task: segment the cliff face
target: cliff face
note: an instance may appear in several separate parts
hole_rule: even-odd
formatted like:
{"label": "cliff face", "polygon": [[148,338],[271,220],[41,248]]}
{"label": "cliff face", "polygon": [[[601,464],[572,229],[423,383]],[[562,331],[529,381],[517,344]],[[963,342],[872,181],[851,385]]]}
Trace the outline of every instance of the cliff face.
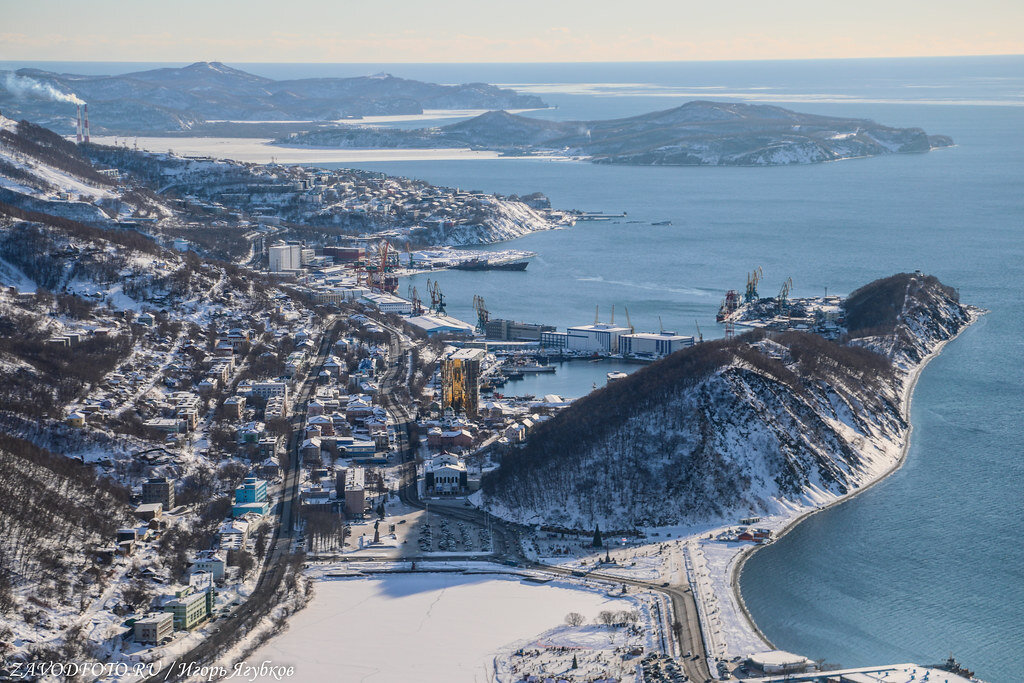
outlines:
{"label": "cliff face", "polygon": [[[537,429],[524,449],[507,456],[499,470],[484,480],[484,500],[495,513],[517,521],[615,529],[708,521],[727,515],[778,511],[782,506],[826,501],[871,481],[897,463],[908,426],[900,404],[909,372],[930,352],[969,323],[973,312],[956,300],[956,293],[929,276],[899,275],[863,287],[851,296],[850,325],[873,324],[854,329],[847,344],[837,344],[808,333],[749,333],[734,340],[708,342],[669,357],[588,396]],[[867,314],[891,303],[893,308],[873,318]]]}

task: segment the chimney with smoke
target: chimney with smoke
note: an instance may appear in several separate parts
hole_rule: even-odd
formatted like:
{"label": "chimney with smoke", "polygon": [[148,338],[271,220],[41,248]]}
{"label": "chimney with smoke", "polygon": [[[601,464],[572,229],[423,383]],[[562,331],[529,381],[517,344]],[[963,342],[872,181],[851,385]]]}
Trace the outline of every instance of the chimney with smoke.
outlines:
{"label": "chimney with smoke", "polygon": [[76,139],[78,144],[81,144],[83,140],[83,136],[82,131],[83,131],[82,122],[82,109],[81,105],[78,105],[76,115]]}
{"label": "chimney with smoke", "polygon": [[84,119],[83,123],[84,129],[84,142],[89,145],[90,139],[90,135],[88,113],[88,107],[87,103],[82,105]]}

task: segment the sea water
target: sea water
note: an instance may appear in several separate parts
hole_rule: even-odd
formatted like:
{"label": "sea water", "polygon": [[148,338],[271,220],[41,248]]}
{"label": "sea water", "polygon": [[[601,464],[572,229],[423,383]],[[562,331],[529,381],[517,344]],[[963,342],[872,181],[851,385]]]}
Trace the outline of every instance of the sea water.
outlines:
{"label": "sea water", "polygon": [[[1024,61],[1021,57],[661,64],[491,65],[236,65],[274,78],[363,75],[378,71],[439,82],[488,81],[535,92],[557,107],[535,115],[562,120],[627,116],[675,106],[692,99],[733,99],[778,104],[803,112],[868,118],[894,126],[920,126],[930,133],[952,135],[957,146],[922,155],[901,155],[808,166],[769,168],[693,168],[613,166],[538,160],[480,160],[359,163],[358,167],[424,179],[437,184],[511,194],[544,191],[556,207],[629,214],[625,219],[526,236],[508,246],[538,252],[526,272],[446,272],[433,275],[446,293],[449,313],[473,322],[472,298],[479,293],[493,316],[565,326],[611,317],[624,322],[626,307],[636,329],[720,336],[713,318],[726,289],[742,289],[748,272],[759,266],[765,271],[760,293],[770,297],[792,276],[795,295],[844,294],[878,277],[919,268],[959,288],[963,301],[988,308],[991,313],[946,349],[923,373],[914,402],[912,444],[904,467],[884,482],[842,505],[812,517],[749,561],[741,577],[742,593],[758,625],[776,646],[846,666],[900,661],[935,662],[952,653],[992,683],[1023,680],[1017,654],[1024,639],[1024,514],[1021,386],[1024,382]],[[603,380],[607,369],[594,367],[591,375],[563,388],[569,396]],[[400,294],[414,282],[422,294],[425,277],[402,282]],[[556,378],[534,379],[558,388]]]}
{"label": "sea water", "polygon": [[[684,334],[721,335],[713,317],[727,288],[743,289],[747,273],[760,265],[765,274],[760,294],[771,297],[790,276],[796,295],[844,294],[878,277],[919,268],[958,288],[964,301],[990,309],[989,315],[945,349],[923,374],[912,406],[913,440],[905,466],[888,480],[843,505],[813,517],[749,561],[741,577],[742,593],[759,627],[776,646],[846,666],[899,661],[936,662],[953,653],[990,682],[1021,680],[1016,654],[1024,638],[1024,534],[1021,388],[1024,384],[1024,58],[992,59],[916,60],[740,65],[588,65],[544,70],[543,66],[492,67],[503,81],[526,87],[560,106],[541,115],[557,118],[604,118],[667,108],[701,95],[708,99],[741,97],[820,114],[861,117],[953,136],[957,146],[923,155],[891,156],[809,166],[770,168],[689,168],[612,166],[540,160],[450,161],[360,164],[367,168],[469,189],[506,193],[545,192],[556,207],[628,214],[625,219],[530,235],[508,245],[539,253],[525,272],[450,272],[433,275],[448,297],[448,312],[473,322],[472,295],[483,295],[492,316],[565,326],[610,317],[611,309],[643,330],[671,329]],[[430,78],[426,65],[413,75]],[[433,67],[439,80],[447,67]]]}

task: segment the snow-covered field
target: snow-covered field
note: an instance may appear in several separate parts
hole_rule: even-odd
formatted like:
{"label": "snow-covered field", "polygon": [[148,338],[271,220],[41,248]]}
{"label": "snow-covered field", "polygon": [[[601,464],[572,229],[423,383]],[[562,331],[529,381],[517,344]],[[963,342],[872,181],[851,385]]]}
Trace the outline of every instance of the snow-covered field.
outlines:
{"label": "snow-covered field", "polygon": [[312,163],[353,163],[357,162],[480,159],[500,159],[499,153],[466,149],[337,149],[282,147],[270,144],[271,140],[266,138],[164,137],[131,137],[93,136],[92,142],[108,145],[127,143],[152,152],[165,153],[172,149],[175,154],[187,156],[205,156],[242,162],[295,164]]}
{"label": "snow-covered field", "polygon": [[506,575],[437,574],[385,574],[371,579],[342,579],[317,581],[315,597],[305,609],[292,616],[286,631],[263,645],[246,660],[254,664],[269,659],[276,665],[295,665],[296,680],[312,682],[370,680],[376,682],[493,681],[494,658],[508,645],[532,634],[540,634],[562,624],[567,613],[578,612],[591,622],[601,611],[632,609],[632,599],[610,599],[601,593],[571,588],[563,584],[534,584]]}

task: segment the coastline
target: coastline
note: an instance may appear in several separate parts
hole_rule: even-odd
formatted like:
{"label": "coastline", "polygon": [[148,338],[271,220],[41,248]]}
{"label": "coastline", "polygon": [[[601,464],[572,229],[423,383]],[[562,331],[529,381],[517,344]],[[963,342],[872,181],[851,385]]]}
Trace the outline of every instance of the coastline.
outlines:
{"label": "coastline", "polygon": [[[976,323],[988,311],[972,307],[970,321],[953,336],[938,343],[932,351],[910,370],[903,384],[901,400],[901,412],[908,426],[896,461],[891,467],[869,482],[830,502],[801,513],[785,523],[775,534],[774,542],[780,539],[809,517],[849,501],[880,483],[899,470],[905,462],[908,454],[914,425],[910,419],[910,410],[917,383],[923,371],[931,361],[938,357],[947,344],[953,341]],[[759,550],[766,546],[757,545],[741,550],[731,565],[728,581],[731,589],[729,596],[738,607],[745,620],[748,627],[771,648],[775,650],[775,646],[757,625],[747,607],[740,591],[739,578],[745,563]]]}

